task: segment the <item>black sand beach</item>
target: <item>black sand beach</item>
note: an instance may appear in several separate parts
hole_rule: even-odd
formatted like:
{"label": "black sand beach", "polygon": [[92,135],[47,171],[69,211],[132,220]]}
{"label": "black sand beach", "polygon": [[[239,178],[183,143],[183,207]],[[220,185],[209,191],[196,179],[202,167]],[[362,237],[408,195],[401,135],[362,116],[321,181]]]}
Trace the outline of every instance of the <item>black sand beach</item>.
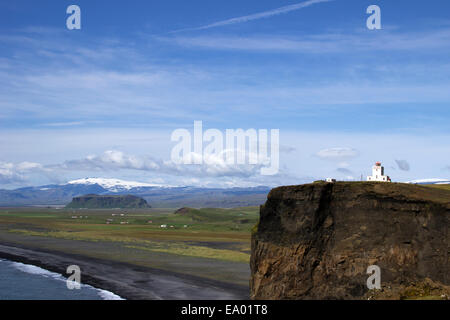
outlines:
{"label": "black sand beach", "polygon": [[244,286],[203,278],[191,275],[172,272],[110,260],[94,258],[76,254],[63,253],[59,251],[45,249],[33,250],[14,244],[6,244],[2,242],[0,246],[0,258],[7,259],[28,264],[36,265],[45,269],[65,275],[67,266],[74,264],[78,265],[82,271],[81,282],[92,286],[110,291],[126,299],[196,299],[200,300],[223,299],[248,299],[248,289]]}

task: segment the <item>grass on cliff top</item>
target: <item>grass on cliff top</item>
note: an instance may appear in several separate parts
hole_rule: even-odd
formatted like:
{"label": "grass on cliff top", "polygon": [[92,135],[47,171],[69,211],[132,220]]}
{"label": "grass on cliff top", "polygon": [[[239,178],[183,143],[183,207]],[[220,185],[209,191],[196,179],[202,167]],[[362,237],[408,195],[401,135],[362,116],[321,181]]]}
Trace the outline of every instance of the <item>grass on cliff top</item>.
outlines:
{"label": "grass on cliff top", "polygon": [[[437,202],[446,204],[450,204],[450,185],[440,185],[432,184],[428,185],[424,184],[417,184],[394,182],[390,183],[382,182],[352,181],[339,181],[333,184],[335,185],[334,190],[348,190],[352,192],[374,192],[381,195],[388,196],[399,196],[416,200],[421,200]],[[329,183],[322,181],[316,181],[313,183],[300,186],[298,187],[320,185],[325,185]]]}
{"label": "grass on cliff top", "polygon": [[450,184],[431,184],[429,185],[423,185],[425,186],[439,189],[446,190],[450,191]]}

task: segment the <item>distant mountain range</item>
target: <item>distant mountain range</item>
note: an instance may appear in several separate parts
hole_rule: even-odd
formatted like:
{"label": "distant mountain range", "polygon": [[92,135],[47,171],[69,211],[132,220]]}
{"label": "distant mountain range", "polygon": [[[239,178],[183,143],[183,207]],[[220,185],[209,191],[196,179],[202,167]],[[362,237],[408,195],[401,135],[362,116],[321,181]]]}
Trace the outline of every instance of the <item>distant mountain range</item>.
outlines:
{"label": "distant mountain range", "polygon": [[[97,178],[85,178],[71,181],[65,184],[57,185],[48,185],[36,187],[28,187],[11,190],[0,190],[0,206],[60,205],[66,205],[75,197],[89,194],[106,195],[123,195],[128,194],[142,197],[153,207],[167,208],[188,207],[198,208],[203,207],[218,207],[225,208],[241,206],[253,206],[263,204],[271,188],[266,186],[243,188],[239,187],[231,188],[212,188],[181,186],[168,186],[115,179]],[[422,179],[410,181],[409,183],[422,184],[450,184],[450,179]]]}
{"label": "distant mountain range", "polygon": [[149,187],[155,187],[166,188],[172,186],[166,186],[158,184],[153,184],[131,181],[127,181],[118,179],[100,178],[82,178],[84,179],[73,180],[68,182],[67,184],[80,185],[98,185],[106,189],[111,192],[118,192],[125,191],[136,188]]}
{"label": "distant mountain range", "polygon": [[143,198],[153,207],[164,207],[174,208],[187,206],[190,207],[220,207],[225,208],[241,206],[250,206],[259,205],[264,203],[267,195],[271,188],[265,186],[245,188],[214,188],[165,186],[161,185],[119,180],[120,179],[90,178],[69,181],[68,183],[59,185],[55,184],[36,187],[28,187],[11,190],[0,190],[0,206],[21,206],[44,205],[66,205],[75,197],[89,194],[106,195],[123,195],[128,194],[138,196]]}

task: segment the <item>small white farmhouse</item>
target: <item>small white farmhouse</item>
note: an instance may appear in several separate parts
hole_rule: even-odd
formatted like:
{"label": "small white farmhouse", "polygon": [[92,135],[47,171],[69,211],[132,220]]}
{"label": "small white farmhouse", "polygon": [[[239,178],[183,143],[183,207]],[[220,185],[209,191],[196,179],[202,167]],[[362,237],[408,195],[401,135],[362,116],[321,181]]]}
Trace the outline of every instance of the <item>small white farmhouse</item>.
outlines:
{"label": "small white farmhouse", "polygon": [[376,162],[374,166],[372,168],[372,176],[367,176],[367,181],[374,181],[387,182],[391,182],[391,180],[389,176],[385,176],[384,173],[384,168],[385,167],[381,166],[381,162]]}

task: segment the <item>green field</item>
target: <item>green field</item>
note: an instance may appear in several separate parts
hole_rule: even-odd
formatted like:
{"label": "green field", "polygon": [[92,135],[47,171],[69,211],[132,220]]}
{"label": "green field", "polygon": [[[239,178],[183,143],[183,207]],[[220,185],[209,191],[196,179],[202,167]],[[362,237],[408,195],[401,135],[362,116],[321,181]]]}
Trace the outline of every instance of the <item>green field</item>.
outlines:
{"label": "green field", "polygon": [[247,207],[228,209],[207,208],[201,209],[184,208],[181,212],[175,213],[176,209],[73,209],[31,208],[0,208],[0,243],[8,245],[65,254],[70,254],[110,261],[122,262],[139,266],[153,268],[235,284],[248,288],[251,228],[259,221],[259,207]]}
{"label": "green field", "polygon": [[43,208],[5,208],[0,210],[0,221],[2,232],[7,233],[39,238],[48,238],[96,242],[100,241],[118,243],[127,248],[156,252],[162,252],[179,256],[187,256],[221,260],[248,263],[250,250],[250,233],[252,228],[258,220],[259,208],[255,207],[224,209],[211,208],[199,209],[184,208],[177,214],[175,209],[65,209]]}

